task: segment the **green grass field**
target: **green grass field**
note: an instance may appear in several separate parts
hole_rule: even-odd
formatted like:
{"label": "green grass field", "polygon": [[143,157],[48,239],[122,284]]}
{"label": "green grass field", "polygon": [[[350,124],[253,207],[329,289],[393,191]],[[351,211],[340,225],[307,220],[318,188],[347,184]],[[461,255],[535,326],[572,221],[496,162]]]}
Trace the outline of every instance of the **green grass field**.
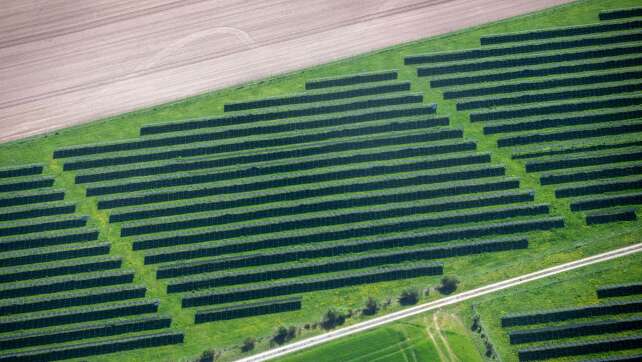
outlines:
{"label": "green grass field", "polygon": [[289,362],[304,361],[334,361],[338,360],[354,362],[361,361],[482,361],[470,331],[457,315],[441,312],[428,314],[413,318],[338,341],[329,343],[317,348],[291,355],[280,360]]}
{"label": "green grass field", "polygon": [[[381,301],[392,298],[393,303],[382,312],[401,309],[395,298],[407,287],[425,288],[437,286],[440,277],[428,276],[303,294],[303,310],[206,324],[194,324],[194,310],[181,307],[181,294],[166,294],[166,282],[155,277],[156,266],[143,264],[143,252],[132,250],[132,237],[120,237],[121,224],[109,224],[109,211],[97,208],[97,197],[85,197],[85,187],[74,182],[75,171],[63,171],[64,159],[53,159],[52,152],[62,147],[136,138],[142,125],[223,114],[223,104],[304,91],[305,80],[322,77],[398,68],[400,81],[410,81],[412,92],[423,92],[424,104],[437,103],[439,115],[449,115],[451,127],[463,130],[465,139],[475,141],[479,152],[491,153],[492,164],[506,166],[506,176],[520,178],[520,191],[535,190],[534,203],[550,204],[550,216],[561,216],[566,224],[563,228],[519,234],[529,238],[529,249],[444,259],[446,275],[455,275],[461,280],[460,291],[642,241],[642,225],[640,221],[587,226],[582,213],[570,211],[568,199],[554,197],[557,185],[541,186],[538,174],[525,172],[524,161],[511,159],[512,152],[546,152],[561,147],[589,147],[601,144],[599,139],[572,140],[560,145],[528,146],[512,148],[497,147],[497,139],[505,135],[484,135],[484,123],[470,123],[468,113],[456,111],[456,101],[443,100],[442,89],[428,87],[428,78],[417,77],[415,67],[404,65],[404,56],[479,47],[479,36],[552,27],[595,23],[600,10],[637,6],[638,0],[585,0],[552,9],[437,37],[397,46],[285,75],[211,93],[39,136],[0,145],[0,167],[32,163],[44,163],[46,175],[55,176],[55,187],[66,190],[65,201],[76,202],[77,214],[89,216],[88,226],[99,228],[100,240],[112,242],[111,255],[124,257],[123,268],[135,271],[134,283],[147,286],[147,298],[160,298],[160,313],[171,316],[173,329],[186,333],[183,345],[144,349],[92,357],[96,361],[128,360],[137,361],[188,361],[196,359],[205,349],[221,352],[221,360],[231,360],[249,354],[240,352],[239,346],[246,337],[257,337],[257,346],[252,353],[269,348],[268,341],[276,326],[295,326],[300,329],[299,338],[321,333],[320,328],[303,328],[307,324],[315,324],[329,308],[336,308],[343,311],[359,311],[369,296]],[[346,353],[347,360],[360,360],[358,355],[372,356],[372,360],[436,360],[452,349],[459,360],[475,360],[481,347],[468,330],[469,308],[463,307],[445,315],[437,328],[443,338],[434,335],[437,344],[432,342],[427,331],[436,329],[430,315],[334,343],[287,359],[293,361],[318,360],[332,353]],[[502,358],[509,360],[513,354],[490,315],[500,310],[490,308],[493,302],[481,302],[480,311]],[[640,132],[612,137],[622,142],[639,142]],[[390,346],[390,350],[370,349],[371,339]],[[392,218],[385,222],[402,222],[419,218],[414,216]],[[364,227],[382,225],[381,221],[367,221],[357,224]],[[640,268],[632,268],[628,276],[641,277]],[[357,323],[362,317],[355,313],[346,323]],[[393,166],[403,163],[397,159],[379,163]],[[433,292],[421,302],[439,298],[439,293]],[[327,168],[331,171],[345,170],[345,165]],[[260,225],[262,221],[251,220],[243,225]],[[542,76],[528,81],[548,80],[554,77]],[[299,230],[282,235],[307,235]],[[338,226],[327,226],[324,230],[341,230]],[[600,111],[587,111],[579,114],[592,115]],[[347,208],[346,212],[363,210],[363,208]],[[333,183],[337,185],[351,183],[345,180]],[[367,236],[362,240],[375,240],[376,236]],[[254,151],[243,151],[242,155],[251,155]],[[350,150],[337,155],[350,156]],[[250,206],[248,212],[262,209]],[[227,199],[216,196],[207,200]],[[402,206],[414,206],[413,201]],[[637,165],[635,160],[625,164]],[[295,206],[296,201],[284,206]],[[636,205],[638,215],[642,209]],[[418,187],[406,190],[422,190]],[[270,176],[256,179],[267,180]]]}

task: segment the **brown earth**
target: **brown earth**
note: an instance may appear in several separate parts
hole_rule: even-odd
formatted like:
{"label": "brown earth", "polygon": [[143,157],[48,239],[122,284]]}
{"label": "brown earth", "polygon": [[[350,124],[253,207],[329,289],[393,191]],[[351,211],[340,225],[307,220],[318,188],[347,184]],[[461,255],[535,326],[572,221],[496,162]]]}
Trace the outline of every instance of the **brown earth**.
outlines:
{"label": "brown earth", "polygon": [[197,94],[310,66],[400,43],[440,34],[565,3],[572,0],[359,0],[282,0],[260,1],[225,0],[98,0],[80,1],[58,0],[4,0],[0,11],[0,142],[24,137]]}

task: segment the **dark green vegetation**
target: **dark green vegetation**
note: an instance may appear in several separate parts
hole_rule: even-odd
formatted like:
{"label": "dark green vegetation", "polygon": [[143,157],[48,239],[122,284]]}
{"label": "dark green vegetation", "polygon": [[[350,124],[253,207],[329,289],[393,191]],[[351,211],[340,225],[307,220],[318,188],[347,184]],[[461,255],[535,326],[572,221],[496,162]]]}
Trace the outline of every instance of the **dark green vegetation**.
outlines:
{"label": "dark green vegetation", "polygon": [[[0,217],[0,295],[8,302],[0,306],[13,314],[0,321],[16,328],[41,325],[35,333],[50,336],[55,326],[64,325],[56,337],[32,337],[5,331],[0,337],[18,340],[12,353],[33,359],[53,353],[73,358],[149,345],[157,348],[104,356],[108,359],[148,360],[194,358],[205,349],[229,348],[223,358],[234,358],[232,347],[249,337],[267,338],[276,326],[316,322],[330,308],[361,308],[366,297],[395,298],[403,290],[437,285],[441,273],[456,276],[464,289],[640,241],[640,224],[632,222],[587,226],[584,221],[600,210],[602,221],[628,220],[639,211],[642,162],[640,90],[642,38],[639,18],[597,22],[598,10],[633,4],[622,1],[584,1],[550,11],[378,52],[252,85],[221,91],[175,104],[1,146]],[[135,319],[158,317],[157,312],[171,317],[173,327],[186,337],[151,330],[168,327],[168,322],[132,324]],[[300,306],[285,313],[258,315],[280,310],[273,296],[301,297]],[[480,36],[544,28],[548,30],[485,38],[478,50]],[[178,346],[157,347],[163,343],[182,343]]]}

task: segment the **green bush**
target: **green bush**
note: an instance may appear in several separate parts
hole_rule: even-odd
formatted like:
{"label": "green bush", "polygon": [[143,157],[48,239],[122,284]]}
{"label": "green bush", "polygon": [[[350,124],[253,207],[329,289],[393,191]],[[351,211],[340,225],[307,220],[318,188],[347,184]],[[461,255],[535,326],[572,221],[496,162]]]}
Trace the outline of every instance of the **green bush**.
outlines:
{"label": "green bush", "polygon": [[320,322],[321,327],[327,330],[333,329],[340,325],[341,325],[345,322],[346,316],[342,313],[334,309],[329,309],[323,316]]}
{"label": "green bush", "polygon": [[240,348],[241,352],[246,353],[254,349],[256,341],[256,339],[251,337],[247,337],[243,342]]}
{"label": "green bush", "polygon": [[293,339],[296,335],[296,327],[292,326],[288,328],[283,326],[279,326],[275,331],[270,341],[271,344],[281,345]]}
{"label": "green bush", "polygon": [[373,315],[377,313],[380,307],[378,302],[373,298],[372,297],[368,297],[368,298],[363,309],[362,310],[362,314],[369,316]]}
{"label": "green bush", "polygon": [[460,282],[459,279],[453,276],[444,276],[441,280],[441,285],[437,289],[441,292],[440,293],[448,295],[448,294],[452,294],[457,288]]}
{"label": "green bush", "polygon": [[412,305],[416,304],[419,300],[419,293],[416,289],[412,288],[408,289],[406,289],[402,291],[398,299],[399,304],[403,306]]}

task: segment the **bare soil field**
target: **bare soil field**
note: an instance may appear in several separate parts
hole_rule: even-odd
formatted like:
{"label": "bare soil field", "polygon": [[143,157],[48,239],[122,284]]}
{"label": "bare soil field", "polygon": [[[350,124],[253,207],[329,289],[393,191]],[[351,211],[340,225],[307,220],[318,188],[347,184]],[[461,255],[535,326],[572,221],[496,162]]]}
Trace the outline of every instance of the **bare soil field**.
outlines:
{"label": "bare soil field", "polygon": [[0,142],[21,138],[92,120],[170,101],[314,65],[405,42],[436,35],[565,3],[572,0],[364,0],[360,1],[330,0],[321,1],[301,0],[244,1],[238,0],[95,0],[78,2],[65,0],[6,0],[0,10]]}

